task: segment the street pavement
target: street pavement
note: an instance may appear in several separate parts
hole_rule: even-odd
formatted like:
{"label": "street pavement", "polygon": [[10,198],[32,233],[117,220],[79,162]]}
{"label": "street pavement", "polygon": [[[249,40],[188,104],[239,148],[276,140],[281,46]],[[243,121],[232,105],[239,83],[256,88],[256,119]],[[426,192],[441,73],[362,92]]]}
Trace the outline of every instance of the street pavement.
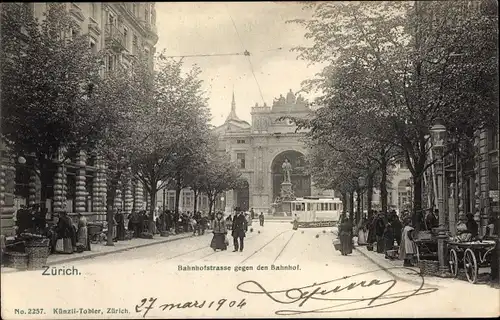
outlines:
{"label": "street pavement", "polygon": [[[232,252],[232,244],[225,252],[215,252],[209,247],[211,234],[168,242],[55,266],[73,271],[76,275],[43,275],[44,270],[9,273],[2,273],[2,319],[26,319],[29,311],[37,310],[36,319],[103,318],[173,318],[322,317],[474,317],[499,316],[500,291],[484,285],[472,285],[462,281],[444,279],[436,286],[415,275],[410,282],[386,271],[356,250],[349,256],[342,256],[332,245],[336,230],[329,228],[291,230],[291,223],[266,222],[264,227],[253,224],[253,233],[248,231],[243,252]],[[402,269],[407,273],[416,272],[409,269]],[[202,269],[188,271],[189,267]]]}

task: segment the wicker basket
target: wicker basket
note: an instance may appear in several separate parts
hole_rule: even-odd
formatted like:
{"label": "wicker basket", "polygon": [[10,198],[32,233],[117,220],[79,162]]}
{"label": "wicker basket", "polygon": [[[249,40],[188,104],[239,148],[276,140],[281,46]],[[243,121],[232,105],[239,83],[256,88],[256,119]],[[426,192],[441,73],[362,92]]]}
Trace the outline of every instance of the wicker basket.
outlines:
{"label": "wicker basket", "polygon": [[167,231],[160,231],[161,238],[162,237],[168,237],[169,236],[169,232]]}
{"label": "wicker basket", "polygon": [[140,234],[140,238],[147,239],[153,239],[153,234],[148,232],[144,232]]}
{"label": "wicker basket", "polygon": [[14,252],[5,252],[4,255],[6,259],[6,267],[16,268],[17,269],[26,270],[28,267],[28,254],[26,253]]}
{"label": "wicker basket", "polygon": [[439,263],[438,261],[428,260],[420,260],[419,264],[418,265],[420,269],[420,274],[423,276],[434,276],[438,274],[439,268]]}
{"label": "wicker basket", "polygon": [[48,256],[50,251],[49,248],[50,240],[46,238],[46,239],[27,241],[25,245],[26,247],[26,252],[28,255],[28,269],[38,269],[43,268],[46,264]]}

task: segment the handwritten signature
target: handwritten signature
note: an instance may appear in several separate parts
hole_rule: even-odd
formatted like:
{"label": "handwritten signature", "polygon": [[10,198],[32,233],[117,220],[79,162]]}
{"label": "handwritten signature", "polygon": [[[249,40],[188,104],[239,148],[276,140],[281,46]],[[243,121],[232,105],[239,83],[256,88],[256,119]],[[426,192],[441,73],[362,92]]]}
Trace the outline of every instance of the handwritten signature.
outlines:
{"label": "handwritten signature", "polygon": [[[272,290],[266,289],[263,285],[256,281],[252,280],[244,281],[237,286],[238,291],[249,294],[264,295],[278,304],[294,306],[296,309],[283,309],[275,311],[275,315],[292,315],[312,313],[332,313],[375,308],[393,304],[411,297],[427,294],[437,291],[437,288],[424,288],[425,281],[423,277],[413,269],[404,267],[396,267],[388,269],[405,269],[419,275],[421,280],[420,284],[411,290],[395,291],[398,282],[394,279],[384,281],[374,278],[368,280],[361,278],[382,270],[382,269],[365,272],[304,286],[278,290]],[[318,308],[314,307],[305,308],[306,302],[309,305],[315,301],[320,301],[322,305]],[[347,284],[342,282],[347,281],[352,281]],[[355,278],[360,280],[355,282]]]}

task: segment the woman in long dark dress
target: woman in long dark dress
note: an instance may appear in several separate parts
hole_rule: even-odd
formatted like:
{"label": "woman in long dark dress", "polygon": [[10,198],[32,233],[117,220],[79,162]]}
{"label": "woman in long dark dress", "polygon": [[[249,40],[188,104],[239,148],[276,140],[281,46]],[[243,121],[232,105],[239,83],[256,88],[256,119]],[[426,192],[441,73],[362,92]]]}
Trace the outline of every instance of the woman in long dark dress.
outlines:
{"label": "woman in long dark dress", "polygon": [[345,256],[352,253],[352,249],[353,243],[352,244],[353,230],[353,226],[349,220],[344,216],[341,223],[339,227],[339,238],[341,245],[341,254]]}
{"label": "woman in long dark dress", "polygon": [[385,253],[385,241],[383,236],[384,236],[385,225],[386,225],[382,214],[379,214],[377,218],[375,218],[375,230],[377,246],[377,253]]}
{"label": "woman in long dark dress", "polygon": [[388,250],[393,250],[394,246],[394,241],[395,237],[394,233],[394,229],[392,225],[392,221],[389,221],[386,225],[385,229],[384,230],[384,236],[383,234],[384,240],[384,248],[386,255]]}
{"label": "woman in long dark dress", "polygon": [[227,231],[226,222],[223,218],[223,216],[222,212],[217,212],[214,222],[213,231],[213,235],[214,233],[211,243],[211,247],[215,252],[218,248],[219,249],[223,251],[227,249],[226,238]]}
{"label": "woman in long dark dress", "polygon": [[123,212],[119,209],[115,215],[115,219],[117,223],[117,238],[120,242],[121,241],[125,240],[125,218]]}

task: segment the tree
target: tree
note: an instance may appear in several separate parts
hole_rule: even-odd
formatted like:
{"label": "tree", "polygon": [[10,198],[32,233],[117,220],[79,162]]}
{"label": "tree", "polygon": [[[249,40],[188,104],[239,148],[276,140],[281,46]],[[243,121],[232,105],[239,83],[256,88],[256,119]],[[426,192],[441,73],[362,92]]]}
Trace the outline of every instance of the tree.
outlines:
{"label": "tree", "polygon": [[64,4],[50,3],[42,22],[35,19],[32,12],[23,4],[8,3],[2,5],[1,42],[2,49],[0,55],[2,70],[1,74],[2,90],[1,95],[2,115],[1,124],[3,137],[15,154],[27,157],[35,172],[39,172],[42,184],[42,201],[46,198],[45,190],[51,179],[50,171],[54,161],[58,161],[60,151],[66,150],[66,158],[80,150],[92,150],[96,144],[105,134],[104,128],[109,119],[106,111],[93,104],[89,98],[91,89],[100,82],[101,56],[92,54],[89,48],[89,40],[87,35],[72,34],[72,30],[78,30],[78,26],[67,13]]}
{"label": "tree", "polygon": [[234,163],[230,162],[228,154],[220,155],[213,153],[208,158],[205,166],[204,167],[204,173],[201,180],[201,190],[208,196],[209,206],[209,216],[212,212],[212,209],[217,198],[222,192],[237,188],[242,183],[241,174]]}
{"label": "tree", "polygon": [[[201,161],[206,142],[209,113],[202,87],[202,82],[199,78],[200,71],[196,66],[184,75],[182,69],[183,65],[182,61],[158,60],[159,71],[155,73],[150,103],[146,117],[146,121],[137,131],[143,143],[134,146],[131,153],[133,160],[133,169],[139,179],[143,184],[150,199],[150,203],[155,204],[157,191],[161,189],[170,183],[175,183],[177,191],[176,213],[178,211],[178,202],[180,191],[185,185],[183,180],[186,172],[193,168],[197,161]],[[151,214],[155,208],[151,205]]]}
{"label": "tree", "polygon": [[143,59],[139,57],[128,67],[119,67],[107,75],[95,90],[93,97],[94,104],[107,112],[108,120],[105,130],[106,134],[99,142],[97,146],[97,151],[108,165],[106,170],[107,192],[106,203],[108,230],[107,245],[114,245],[112,237],[112,228],[115,209],[115,200],[118,187],[132,178],[132,173],[130,169],[132,162],[130,151],[137,145],[141,145],[148,138],[137,134],[145,124],[147,112],[149,107],[152,88],[151,73]]}
{"label": "tree", "polygon": [[328,91],[331,85],[331,75],[340,70],[352,80],[350,93],[352,101],[369,101],[368,108],[360,110],[367,116],[376,113],[376,121],[384,120],[388,133],[392,133],[390,140],[383,136],[377,138],[379,142],[391,144],[403,152],[413,178],[414,190],[414,212],[421,212],[422,180],[424,172],[433,163],[429,161],[429,129],[438,117],[444,120],[455,142],[449,145],[449,153],[467,133],[483,126],[494,113],[497,89],[495,78],[497,67],[496,55],[497,31],[497,18],[488,1],[482,1],[483,10],[468,10],[468,2],[362,2],[309,4],[314,10],[313,19],[292,21],[304,25],[308,31],[305,36],[313,41],[314,46],[296,48],[301,58],[314,62],[328,63],[318,78],[308,82],[307,87],[317,87]]}

